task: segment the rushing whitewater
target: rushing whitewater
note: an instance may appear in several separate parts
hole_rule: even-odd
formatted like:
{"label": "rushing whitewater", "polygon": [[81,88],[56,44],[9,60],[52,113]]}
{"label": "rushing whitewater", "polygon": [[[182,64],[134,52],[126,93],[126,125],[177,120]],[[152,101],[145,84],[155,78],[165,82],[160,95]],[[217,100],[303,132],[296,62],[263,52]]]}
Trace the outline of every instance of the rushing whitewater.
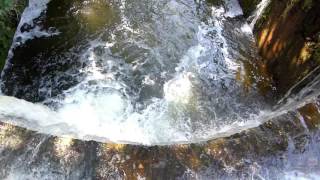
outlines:
{"label": "rushing whitewater", "polygon": [[266,8],[267,8],[270,3],[270,0],[261,0],[259,4],[258,3],[257,8],[254,12],[248,19],[248,20],[250,23],[251,28],[255,28],[254,27],[258,20],[261,16]]}
{"label": "rushing whitewater", "polygon": [[[83,49],[78,61],[86,65],[77,71],[83,75],[78,78],[79,84],[62,91],[57,97],[50,97],[51,88],[46,87],[48,82],[42,81],[43,87],[40,91],[46,93],[44,103],[49,106],[34,104],[3,96],[1,100],[0,112],[5,120],[18,125],[42,132],[58,135],[72,136],[83,139],[91,139],[101,141],[106,141],[151,144],[162,144],[203,140],[217,136],[227,130],[232,129],[233,134],[237,126],[246,126],[246,120],[250,122],[256,118],[263,106],[257,94],[253,93],[246,98],[242,97],[241,86],[235,80],[235,74],[241,63],[238,59],[243,57],[230,47],[223,33],[224,27],[228,21],[225,17],[233,17],[240,14],[237,1],[229,1],[225,7],[206,7],[203,13],[208,11],[211,15],[204,21],[192,16],[197,7],[202,4],[196,4],[192,7],[172,1],[146,3],[160,7],[150,20],[135,27],[131,25],[137,20],[126,14],[128,6],[125,1],[121,1],[118,7],[119,19],[116,26],[109,35],[108,41],[102,38],[104,32],[93,39]],[[233,35],[244,36],[250,43],[252,36],[241,32],[242,22],[234,27],[240,29]],[[32,7],[37,3],[30,3],[30,6],[23,15],[36,18],[32,9],[40,10]],[[18,31],[15,38],[29,39],[31,33],[22,33]],[[83,12],[84,16],[93,16],[89,4],[89,9],[78,9]],[[153,18],[161,18],[163,22],[154,21]],[[31,18],[23,18],[20,24],[29,23],[23,20]],[[131,6],[141,5],[132,1]],[[165,31],[166,27],[175,31]],[[33,29],[40,28],[36,25]],[[58,73],[55,78],[60,78]],[[35,34],[35,38],[40,36]]]}
{"label": "rushing whitewater", "polygon": [[212,1],[196,0],[30,0],[17,29],[1,78],[0,115],[0,179],[12,180],[39,179],[201,179],[319,179],[320,157],[320,134],[318,130],[319,109],[320,67],[315,69],[293,87],[279,101],[268,94],[261,94],[261,86],[270,85],[270,81],[260,74],[255,62],[259,60],[251,28],[270,1],[262,0],[248,24],[242,16],[242,11],[237,0]]}
{"label": "rushing whitewater", "polygon": [[[2,90],[4,95],[0,97],[0,120],[44,133],[95,141],[130,143],[151,145],[193,142],[229,135],[260,124],[266,120],[263,115],[270,110],[270,106],[263,99],[254,85],[247,91],[240,82],[236,80],[236,74],[243,71],[243,64],[257,56],[252,35],[247,23],[236,18],[243,13],[237,1],[231,0],[224,4],[214,6],[205,2],[189,1],[185,3],[173,0],[153,1],[120,1],[112,2],[102,1],[65,2],[64,8],[57,9],[53,1],[30,2],[19,25],[2,78]],[[66,20],[65,24],[56,22],[54,18]],[[47,47],[38,46],[42,42],[51,45]],[[30,47],[30,52],[23,48]]]}

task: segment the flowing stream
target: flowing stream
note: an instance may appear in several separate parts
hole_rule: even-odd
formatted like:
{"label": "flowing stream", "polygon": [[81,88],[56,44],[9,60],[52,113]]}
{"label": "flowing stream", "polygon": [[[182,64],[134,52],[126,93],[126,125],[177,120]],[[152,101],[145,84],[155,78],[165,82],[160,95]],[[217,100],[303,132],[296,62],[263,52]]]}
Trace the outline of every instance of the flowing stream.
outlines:
{"label": "flowing stream", "polygon": [[[32,1],[22,16],[2,78],[2,88],[4,95],[0,97],[0,111],[3,121],[44,133],[96,141],[141,144],[147,145],[184,143],[202,141],[233,134],[261,124],[277,113],[272,111],[272,104],[267,103],[254,84],[247,93],[242,84],[236,78],[237,73],[242,73],[243,64],[253,60],[257,55],[250,27],[245,21],[237,18],[242,12],[237,1],[231,0],[219,5],[212,5],[205,2],[185,1],[122,1],[110,2],[102,0],[64,3],[65,9],[61,12],[53,7],[55,2],[41,1]],[[54,21],[64,18],[75,23],[67,27]],[[52,47],[38,48],[40,41],[47,42]],[[40,20],[53,16],[51,21],[45,23]],[[65,32],[67,28],[72,28],[66,31],[78,31],[69,33]],[[59,47],[67,39],[66,45]],[[55,10],[62,14],[57,15]]]}
{"label": "flowing stream", "polygon": [[[251,28],[254,24],[249,24],[242,17],[242,11],[237,0],[227,0],[223,3],[219,1],[210,3],[202,0],[93,0],[89,1],[37,0],[30,0],[29,5],[24,11],[13,42],[1,80],[0,113],[1,121],[46,134],[102,142],[150,145],[168,145],[201,142],[221,137],[226,137],[260,125],[268,120],[286,113],[314,100],[319,95],[317,91],[319,85],[316,77],[311,80],[309,85],[298,91],[295,87],[277,104],[260,93],[255,81],[247,86],[236,78],[245,74],[245,64],[254,64],[258,57]],[[254,79],[261,81],[265,78],[256,73]],[[258,7],[264,9],[268,1],[263,1]],[[258,9],[256,16],[263,11]],[[254,23],[258,17],[252,17]],[[17,175],[11,174],[13,180]]]}
{"label": "flowing stream", "polygon": [[[71,45],[69,49],[64,49],[52,55],[36,53],[33,63],[40,61],[42,70],[35,70],[42,73],[30,81],[11,84],[16,80],[22,82],[19,71],[14,67],[23,66],[15,55],[15,51],[35,38],[47,38],[66,35],[57,27],[44,28],[36,19],[41,19],[41,11],[45,11],[48,2],[31,1],[29,6],[24,13],[16,34],[11,53],[3,75],[3,92],[32,102],[26,101],[7,96],[1,96],[0,111],[5,121],[30,129],[48,134],[70,136],[82,139],[109,142],[135,143],[148,145],[193,142],[229,135],[261,123],[258,116],[269,107],[253,86],[248,94],[236,79],[236,74],[244,62],[253,59],[256,54],[252,35],[247,23],[235,18],[243,13],[237,1],[229,1],[225,4],[214,6],[202,2],[154,1],[121,1],[108,3],[104,1],[76,3],[65,5],[70,7],[66,13],[70,13],[82,24],[80,28],[81,33],[93,33]],[[31,103],[39,98],[41,102]],[[44,60],[49,55],[49,63]],[[107,16],[100,18],[98,13]]]}

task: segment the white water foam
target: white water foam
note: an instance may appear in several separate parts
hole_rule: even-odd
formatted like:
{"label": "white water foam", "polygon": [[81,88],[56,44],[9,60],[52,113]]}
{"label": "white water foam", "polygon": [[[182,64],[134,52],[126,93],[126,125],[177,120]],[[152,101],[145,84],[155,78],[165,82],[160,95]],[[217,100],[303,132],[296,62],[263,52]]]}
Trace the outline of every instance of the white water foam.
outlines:
{"label": "white water foam", "polygon": [[268,6],[270,4],[270,0],[263,0],[257,5],[257,9],[254,11],[253,15],[252,15],[248,18],[250,23],[251,28],[253,29],[256,23],[260,17],[263,13],[264,11]]}
{"label": "white water foam", "polygon": [[[0,116],[4,121],[44,133],[62,136],[66,135],[81,139],[106,142],[135,143],[148,145],[193,142],[233,134],[250,127],[254,127],[260,124],[261,120],[255,117],[259,114],[255,113],[247,119],[236,118],[230,119],[231,123],[226,119],[221,120],[212,110],[208,111],[215,117],[207,117],[207,112],[202,106],[209,107],[213,104],[208,101],[202,102],[196,88],[195,77],[202,73],[206,76],[220,76],[207,81],[223,81],[227,78],[231,79],[240,66],[230,55],[227,40],[223,34],[226,17],[233,17],[222,7],[218,8],[212,7],[212,17],[207,24],[196,21],[199,25],[198,31],[195,35],[196,43],[189,47],[176,65],[175,71],[165,82],[162,91],[164,98],[153,97],[143,104],[136,103],[136,97],[135,92],[131,92],[131,88],[125,80],[131,78],[130,71],[136,67],[130,64],[120,67],[121,59],[113,60],[107,55],[116,42],[102,42],[98,39],[91,42],[86,52],[82,55],[82,59],[86,62],[87,66],[81,69],[80,72],[86,74],[86,78],[76,86],[63,92],[64,99],[47,99],[48,102],[53,101],[58,102],[59,106],[55,109],[51,109],[41,104],[35,104],[3,95],[0,99]],[[177,23],[180,19],[174,12],[184,7],[174,1],[169,2],[165,13]],[[138,29],[133,30],[127,18],[122,11],[122,21],[117,30],[123,32],[139,33]],[[93,50],[97,47],[102,47],[106,53],[101,57],[97,57]],[[214,122],[198,125],[203,119],[213,121],[217,119],[219,126],[215,126]],[[210,52],[218,53],[214,59],[220,64],[213,64],[211,56],[207,57]],[[237,111],[239,105],[227,104],[232,111]],[[151,79],[145,76],[143,83],[155,84]],[[105,66],[99,66],[98,58],[104,58]],[[120,9],[124,11],[126,4],[123,0]],[[125,76],[125,78],[116,78],[119,73]],[[211,72],[215,67],[219,75]],[[214,33],[213,38],[207,38]],[[45,8],[44,2],[40,7]],[[239,14],[238,9],[234,15]],[[34,17],[40,13],[34,13]],[[196,116],[193,120],[190,116]],[[240,112],[229,112],[234,114]],[[222,70],[216,67],[221,66]],[[174,23],[176,27],[181,28]]]}
{"label": "white water foam", "polygon": [[227,11],[224,16],[226,17],[230,17],[232,18],[238,16],[243,15],[243,12],[241,7],[238,1],[239,0],[228,0],[226,1]]}
{"label": "white water foam", "polygon": [[[206,136],[215,137],[216,134],[233,133],[237,132],[236,129],[243,130],[247,125],[241,128],[241,123],[235,123],[230,126],[200,133],[199,131],[195,138],[190,125],[192,123],[190,118],[182,112],[192,107],[190,105],[195,97],[193,93],[193,72],[202,66],[201,61],[199,65],[198,59],[205,54],[209,50],[206,46],[211,43],[203,37],[212,29],[203,24],[199,29],[197,36],[199,44],[192,46],[182,58],[176,68],[176,72],[173,78],[166,82],[163,89],[164,95],[164,99],[153,98],[148,106],[141,111],[136,111],[133,105],[133,99],[125,93],[126,84],[120,81],[116,80],[113,73],[103,73],[96,63],[97,58],[93,52],[95,46],[103,46],[107,49],[114,45],[111,43],[100,43],[97,41],[93,41],[90,48],[83,56],[88,57],[89,65],[80,71],[87,73],[87,78],[81,83],[65,92],[66,97],[60,102],[63,106],[54,111],[43,105],[39,104],[35,104],[11,97],[3,96],[0,97],[0,114],[4,121],[44,133],[61,136],[65,135],[81,139],[106,142],[139,143],[147,145],[158,144],[182,143],[206,139]],[[218,37],[223,38],[222,34],[222,24],[216,24],[218,31]],[[97,81],[97,86],[88,87],[91,81]],[[109,67],[117,66],[114,62],[108,61]],[[224,47],[223,53],[227,56],[227,47]],[[222,40],[226,45],[226,40]]]}
{"label": "white water foam", "polygon": [[224,55],[226,65],[227,65],[229,70],[236,71],[240,67],[238,63],[234,62],[230,57],[230,55],[228,51],[229,48],[225,37],[223,35],[223,24],[225,20],[223,15],[227,13],[223,7],[218,8],[214,7],[212,7],[212,16],[217,18],[213,21],[213,22],[216,28],[215,29],[217,32],[217,34],[222,43],[222,45],[221,49]]}
{"label": "white water foam", "polygon": [[285,174],[284,179],[287,180],[313,180],[320,179],[320,174],[315,172],[313,173],[306,173],[299,171],[288,171],[290,172],[285,172]]}
{"label": "white water foam", "polygon": [[289,101],[290,107],[286,106],[275,111],[261,111],[260,114],[253,115],[244,122],[235,122],[221,128],[213,129],[204,131],[199,134],[193,134],[198,138],[190,138],[192,132],[188,130],[190,128],[187,121],[182,122],[185,126],[183,132],[171,123],[172,119],[168,116],[170,109],[168,109],[170,103],[178,104],[182,105],[190,103],[192,85],[189,80],[190,74],[179,74],[177,77],[169,81],[165,86],[165,99],[155,99],[153,103],[140,113],[134,112],[129,100],[124,97],[116,91],[109,93],[89,93],[78,89],[74,93],[64,100],[64,107],[55,112],[42,104],[35,104],[12,97],[4,96],[0,96],[0,116],[3,121],[9,123],[44,133],[60,136],[65,136],[88,140],[93,140],[103,142],[109,142],[141,144],[147,145],[162,144],[170,144],[198,142],[220,137],[225,137],[260,125],[266,121],[296,109],[304,105],[304,102],[297,102],[294,106]]}
{"label": "white water foam", "polygon": [[[48,37],[58,35],[61,33],[53,27],[49,30],[45,30],[38,26],[34,23],[34,20],[41,16],[41,13],[45,12],[46,8],[47,10],[47,4],[51,1],[49,0],[29,0],[29,4],[28,5],[25,9],[21,16],[21,18],[15,33],[13,43],[8,53],[8,59],[10,59],[13,55],[13,54],[12,50],[17,47],[24,44],[27,40],[30,40],[36,38],[44,37]],[[31,28],[29,29],[28,27],[26,31],[22,31],[22,26],[26,26]],[[7,61],[4,68],[5,69],[7,65],[8,61]]]}
{"label": "white water foam", "polygon": [[[246,123],[236,122],[221,129],[203,132],[202,137],[199,135],[198,139],[189,139],[186,133],[180,131],[171,125],[169,121],[164,121],[166,114],[163,108],[165,108],[161,101],[155,102],[146,109],[141,114],[137,113],[127,114],[124,111],[126,104],[119,96],[113,94],[109,95],[100,95],[96,99],[88,94],[84,95],[79,93],[80,103],[67,105],[57,112],[52,110],[40,104],[35,104],[22,100],[6,96],[0,96],[0,113],[2,121],[47,134],[72,137],[87,140],[93,140],[102,142],[135,143],[147,145],[161,144],[188,143],[207,140],[213,138],[228,136],[246,129],[258,126],[260,122],[256,120],[248,121]],[[126,120],[122,119],[124,114],[128,116]],[[147,121],[145,118],[149,118]],[[174,101],[177,102],[176,98]]]}
{"label": "white water foam", "polygon": [[[44,13],[47,8],[47,4],[51,1],[49,0],[29,0],[29,4],[27,8],[24,11],[21,17],[21,19],[16,31],[14,39],[20,38],[19,39],[18,44],[15,46],[22,44],[24,44],[27,40],[32,39],[36,37],[38,38],[41,37],[48,37],[60,34],[58,30],[52,29],[52,31],[47,31],[42,29],[38,26],[34,24],[34,20],[39,17],[40,17],[41,13]],[[21,30],[22,26],[26,25],[26,24],[31,27],[34,27],[28,31],[22,32]]]}

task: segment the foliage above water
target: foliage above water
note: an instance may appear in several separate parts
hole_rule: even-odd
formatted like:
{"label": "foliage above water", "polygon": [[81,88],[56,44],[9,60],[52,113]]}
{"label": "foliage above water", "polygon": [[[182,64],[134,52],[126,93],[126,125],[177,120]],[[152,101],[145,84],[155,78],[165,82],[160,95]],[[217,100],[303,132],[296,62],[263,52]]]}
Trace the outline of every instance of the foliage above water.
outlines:
{"label": "foliage above water", "polygon": [[245,17],[248,17],[256,10],[257,6],[261,1],[262,0],[239,0],[239,2],[243,10],[243,13]]}
{"label": "foliage above water", "polygon": [[11,0],[0,0],[0,71],[3,67],[7,56],[8,51],[10,47],[15,30],[19,20],[20,15],[27,3],[26,0],[13,1]]}
{"label": "foliage above water", "polygon": [[1,0],[0,3],[0,10],[2,10],[6,8],[11,7],[13,2],[11,1],[13,0]]}

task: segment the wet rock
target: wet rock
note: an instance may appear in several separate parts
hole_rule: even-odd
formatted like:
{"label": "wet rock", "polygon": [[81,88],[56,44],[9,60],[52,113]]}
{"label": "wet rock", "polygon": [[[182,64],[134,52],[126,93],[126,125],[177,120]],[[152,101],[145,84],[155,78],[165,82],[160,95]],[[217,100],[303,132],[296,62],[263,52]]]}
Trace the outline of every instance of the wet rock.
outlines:
{"label": "wet rock", "polygon": [[[318,66],[320,65],[319,56],[317,55],[319,51],[319,43],[318,36],[320,29],[320,16],[319,12],[320,6],[316,1],[308,0],[294,1],[288,0],[280,1],[272,0],[255,25],[254,31],[259,49],[260,54],[264,60],[264,63],[268,73],[271,77],[277,90],[278,96],[282,96],[286,91]],[[251,6],[256,3],[256,0],[241,0],[240,2],[246,14],[248,4]]]}
{"label": "wet rock", "polygon": [[257,6],[261,0],[239,0],[239,4],[240,4],[243,10],[244,17],[248,18],[257,8]]}

